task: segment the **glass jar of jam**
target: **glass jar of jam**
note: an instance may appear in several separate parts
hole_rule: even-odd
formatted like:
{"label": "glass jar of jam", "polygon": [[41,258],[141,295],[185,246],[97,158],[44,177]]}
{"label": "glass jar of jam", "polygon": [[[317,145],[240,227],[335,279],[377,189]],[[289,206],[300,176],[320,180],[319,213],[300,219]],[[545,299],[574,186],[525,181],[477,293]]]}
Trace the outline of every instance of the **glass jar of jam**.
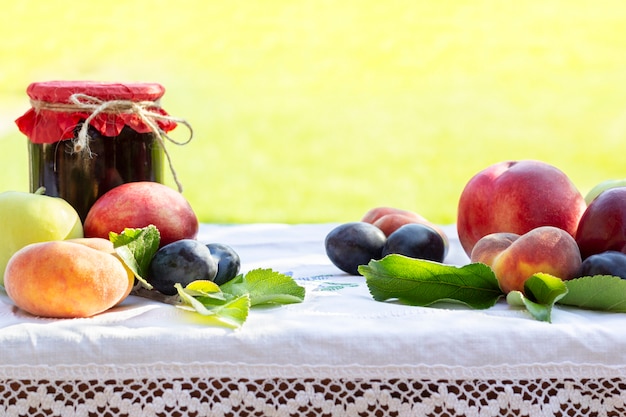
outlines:
{"label": "glass jar of jam", "polygon": [[58,81],[33,83],[27,87],[27,93],[31,101],[32,108],[15,121],[18,127],[28,138],[30,181],[31,193],[44,186],[46,195],[57,196],[67,200],[84,220],[90,208],[99,197],[112,188],[127,182],[144,181],[164,182],[163,170],[165,157],[163,135],[177,126],[176,119],[170,117],[160,106],[159,101],[165,90],[159,83],[113,83]]}

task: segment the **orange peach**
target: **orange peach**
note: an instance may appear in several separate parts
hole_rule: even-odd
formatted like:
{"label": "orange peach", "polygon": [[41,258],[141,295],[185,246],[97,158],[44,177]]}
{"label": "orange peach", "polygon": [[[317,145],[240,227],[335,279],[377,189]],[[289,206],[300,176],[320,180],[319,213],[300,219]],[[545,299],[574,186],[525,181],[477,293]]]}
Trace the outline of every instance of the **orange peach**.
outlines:
{"label": "orange peach", "polygon": [[521,235],[509,233],[497,233],[486,235],[477,242],[472,251],[470,258],[472,262],[481,262],[491,266],[503,292],[507,293],[514,290],[523,291],[525,281],[531,276],[537,273],[547,273],[565,280],[575,277],[581,266],[582,261],[579,248],[573,237],[563,229],[551,226],[541,226]]}
{"label": "orange peach", "polygon": [[8,295],[18,307],[36,316],[55,318],[72,318],[89,317],[105,311],[119,303],[128,296],[134,282],[134,275],[117,256],[114,252],[112,244],[105,239],[95,238],[44,242],[27,245],[14,254],[9,261],[5,274],[5,289]]}
{"label": "orange peach", "polygon": [[103,251],[111,254],[120,260],[120,261],[124,266],[128,274],[134,278],[129,280],[129,285],[125,296],[120,299],[120,302],[124,300],[130,293],[135,284],[134,273],[129,269],[116,252],[113,244],[110,240],[102,238],[76,238],[72,239],[66,239],[67,241],[81,244],[97,250]]}

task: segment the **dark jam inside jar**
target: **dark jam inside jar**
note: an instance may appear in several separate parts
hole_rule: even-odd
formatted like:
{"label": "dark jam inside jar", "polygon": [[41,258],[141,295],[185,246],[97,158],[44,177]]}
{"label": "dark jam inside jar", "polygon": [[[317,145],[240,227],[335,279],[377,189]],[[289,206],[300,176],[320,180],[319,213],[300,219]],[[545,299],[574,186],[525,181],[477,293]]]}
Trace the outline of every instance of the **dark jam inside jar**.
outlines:
{"label": "dark jam inside jar", "polygon": [[[43,186],[46,190],[45,194],[58,196],[68,201],[77,211],[80,217],[84,221],[90,208],[98,198],[109,190],[124,183],[140,181],[163,182],[164,152],[154,132],[139,133],[126,125],[117,137],[104,136],[89,125],[88,134],[91,139],[89,145],[92,153],[91,157],[83,152],[72,153],[72,140],[40,144],[29,142],[30,168],[30,187],[32,192]],[[74,132],[75,136],[82,125],[78,125]]]}

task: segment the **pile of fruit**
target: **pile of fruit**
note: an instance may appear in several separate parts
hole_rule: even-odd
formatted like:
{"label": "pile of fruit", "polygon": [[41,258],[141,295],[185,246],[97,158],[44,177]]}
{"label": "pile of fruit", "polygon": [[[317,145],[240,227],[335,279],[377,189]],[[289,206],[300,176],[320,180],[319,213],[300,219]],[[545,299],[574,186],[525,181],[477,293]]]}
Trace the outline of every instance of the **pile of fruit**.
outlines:
{"label": "pile of fruit", "polygon": [[[423,306],[440,301],[457,301],[479,308],[489,307],[503,294],[511,304],[520,303],[549,319],[549,307],[556,302],[626,312],[626,254],[626,184],[621,181],[605,181],[583,196],[564,172],[544,162],[525,160],[493,164],[478,173],[467,182],[458,202],[457,232],[459,240],[471,263],[460,268],[444,264],[450,242],[442,229],[413,211],[387,207],[374,208],[365,213],[361,220],[339,225],[328,233],[324,243],[329,260],[344,272],[365,276],[373,298],[380,301],[394,299]],[[8,192],[0,193],[0,227],[4,230],[0,250],[0,283],[17,306],[32,314],[47,317],[89,317],[112,308],[132,293],[169,302],[236,327],[243,323],[249,307],[257,303],[292,303],[304,300],[304,289],[287,276],[266,269],[240,275],[240,257],[231,247],[220,243],[203,244],[197,240],[199,225],[196,215],[181,193],[156,182],[134,182],[115,187],[97,200],[82,223],[76,211],[64,200],[36,193]]]}
{"label": "pile of fruit", "polygon": [[389,207],[378,207],[368,211],[359,222],[351,222],[340,225],[333,229],[327,236],[325,240],[325,249],[330,260],[343,271],[358,276],[358,267],[374,259],[379,259],[390,254],[398,254],[414,258],[443,262],[448,250],[449,244],[448,237],[438,226],[433,224],[420,215],[412,211]]}
{"label": "pile of fruit", "polygon": [[[205,244],[198,241],[199,222],[190,205],[181,193],[157,182],[132,182],[115,187],[99,198],[91,208],[83,223],[74,208],[62,198],[46,196],[41,193],[5,192],[0,194],[0,225],[3,231],[0,254],[0,283],[17,306],[33,315],[55,318],[70,318],[89,317],[105,311],[119,304],[131,293],[166,302],[209,316],[222,324],[238,327],[244,322],[249,308],[256,303],[276,303],[281,304],[303,301],[305,291],[289,277],[270,270],[257,270],[245,275],[240,274],[240,257],[230,246],[217,242]],[[277,284],[282,284],[280,292],[275,289]],[[247,290],[254,286],[254,295]]]}
{"label": "pile of fruit", "polygon": [[[341,225],[329,233],[326,239],[326,251],[330,260],[339,268],[348,273],[365,275],[374,298],[383,300],[393,298],[407,300],[406,288],[428,281],[432,290],[434,275],[439,281],[438,295],[418,302],[419,296],[410,294],[411,303],[423,305],[444,300],[456,300],[470,305],[475,295],[447,296],[444,287],[462,288],[471,286],[480,293],[479,298],[491,293],[493,301],[503,294],[511,300],[521,297],[536,298],[532,287],[553,285],[549,277],[556,277],[559,296],[546,302],[552,304],[569,293],[569,301],[578,306],[581,301],[573,301],[581,281],[562,284],[573,279],[596,278],[595,281],[583,280],[582,290],[595,290],[590,282],[598,285],[596,289],[606,286],[605,293],[623,291],[625,281],[616,283],[614,278],[626,278],[626,184],[622,181],[609,180],[597,185],[584,197],[565,173],[551,165],[540,161],[524,160],[497,163],[484,169],[471,178],[463,190],[458,203],[457,230],[460,243],[473,264],[486,265],[495,278],[497,286],[484,280],[486,273],[466,270],[457,271],[424,262],[406,262],[395,258],[400,255],[417,260],[444,262],[447,238],[443,232],[414,212],[382,207],[371,210],[360,221]],[[389,242],[408,225],[414,226],[402,234],[402,244],[391,251]],[[396,289],[381,294],[381,285]],[[394,276],[399,282],[383,282],[382,277],[386,280]],[[406,287],[398,283],[403,280],[413,281]],[[625,309],[626,296],[617,309]],[[372,276],[379,278],[374,289]],[[393,260],[385,260],[392,254],[396,255]],[[607,278],[613,279],[607,287]],[[460,277],[464,284],[457,283]]]}

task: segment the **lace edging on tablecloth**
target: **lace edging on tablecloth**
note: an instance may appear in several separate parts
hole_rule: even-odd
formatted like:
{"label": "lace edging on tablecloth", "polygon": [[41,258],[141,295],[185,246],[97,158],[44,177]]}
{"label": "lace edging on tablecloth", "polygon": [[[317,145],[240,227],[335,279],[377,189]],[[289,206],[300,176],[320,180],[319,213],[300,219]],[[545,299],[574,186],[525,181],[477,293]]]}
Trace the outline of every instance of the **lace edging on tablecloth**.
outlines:
{"label": "lace edging on tablecloth", "polygon": [[84,374],[85,379],[75,380],[38,379],[30,380],[2,380],[0,387],[0,415],[11,417],[53,416],[57,417],[95,417],[105,415],[125,417],[171,417],[184,415],[191,417],[240,417],[251,416],[282,417],[310,416],[323,417],[406,416],[457,417],[521,417],[622,416],[626,414],[626,377],[600,378],[461,379],[379,378],[337,378],[321,376],[316,378],[289,378],[273,377],[256,379],[221,377],[190,377],[168,378],[139,376],[126,379],[90,379]]}

